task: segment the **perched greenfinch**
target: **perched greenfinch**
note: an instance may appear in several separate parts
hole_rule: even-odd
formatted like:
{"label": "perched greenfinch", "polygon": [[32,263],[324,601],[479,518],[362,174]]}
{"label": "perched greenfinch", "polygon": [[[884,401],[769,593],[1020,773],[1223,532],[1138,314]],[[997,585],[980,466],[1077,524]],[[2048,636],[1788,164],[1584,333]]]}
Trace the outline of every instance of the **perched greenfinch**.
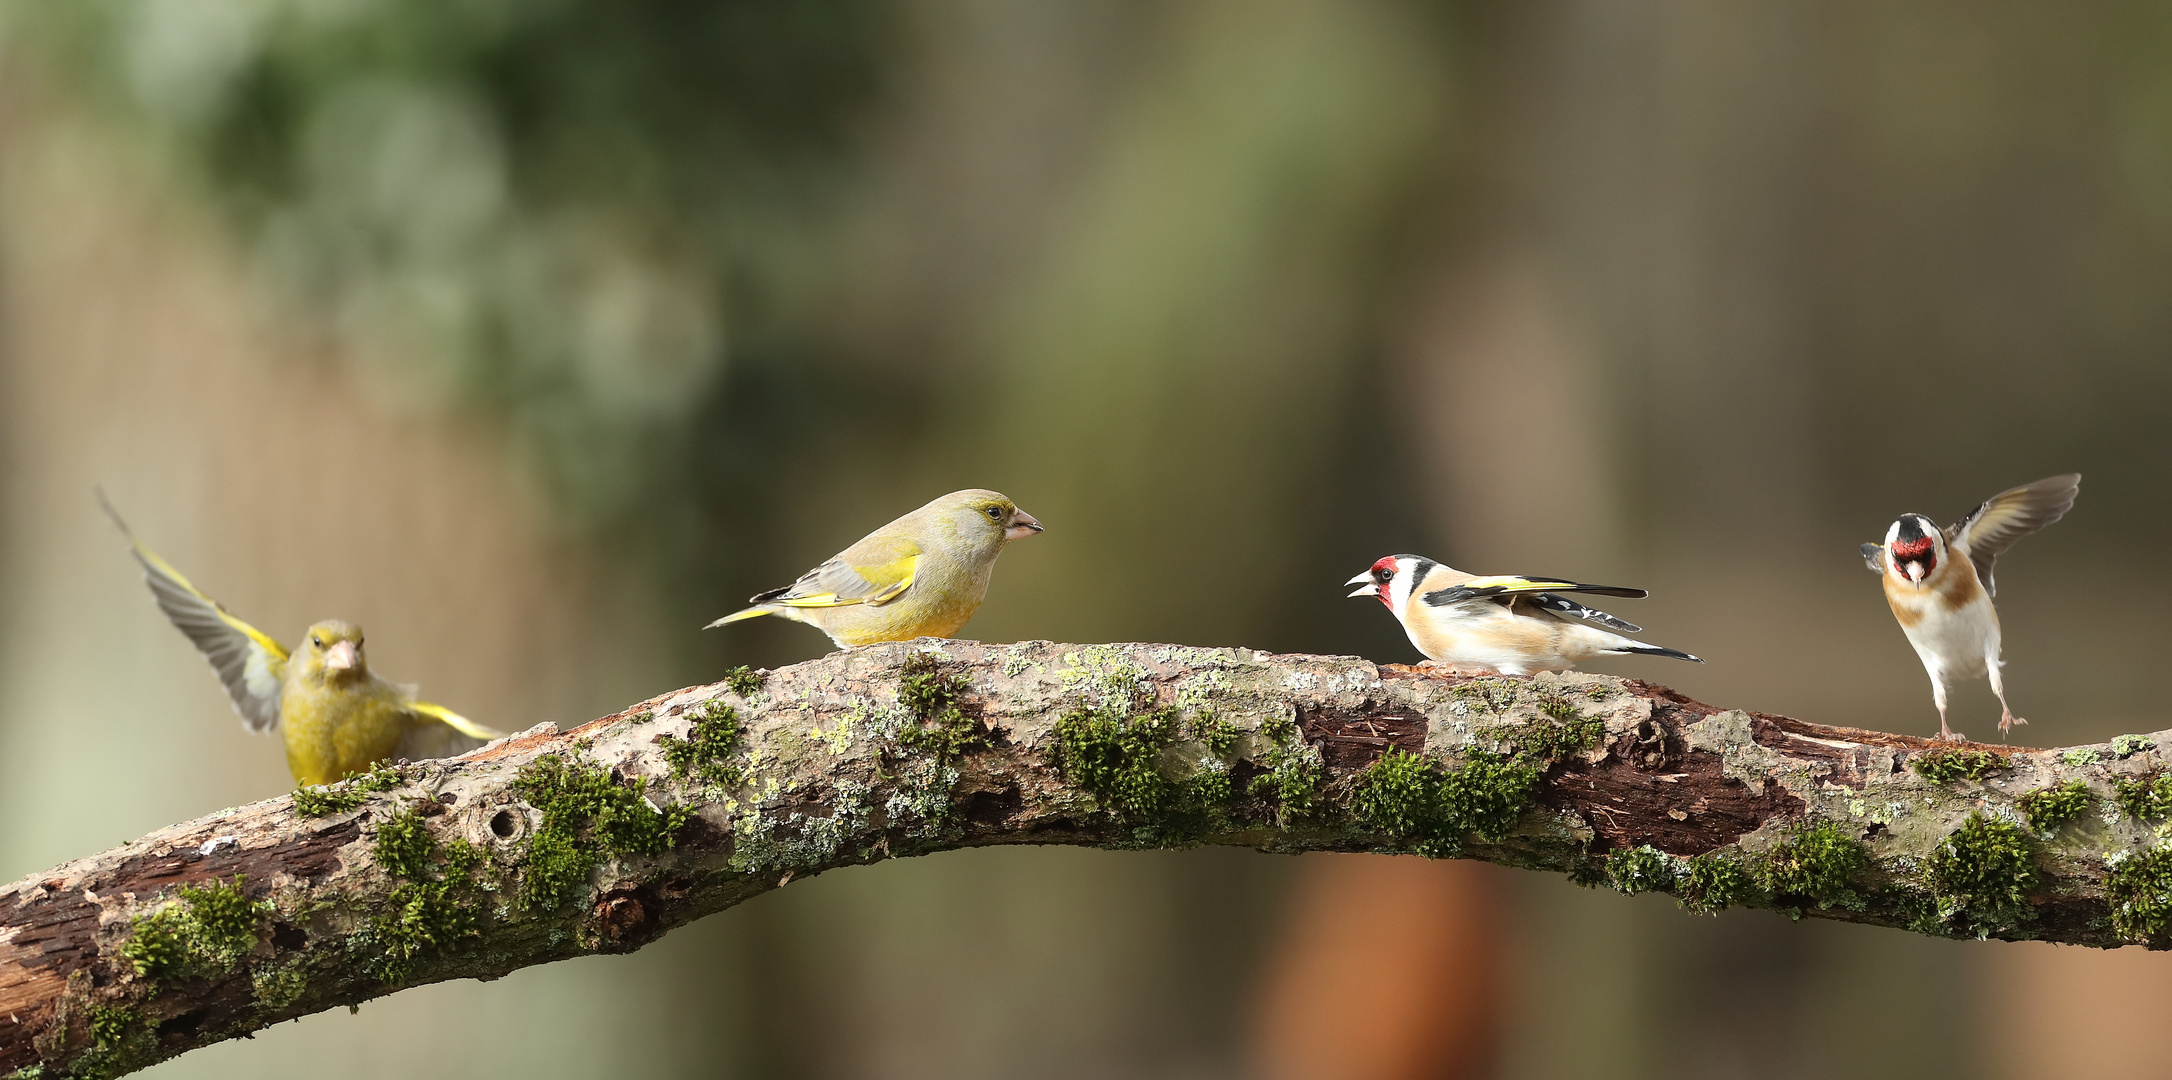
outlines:
{"label": "perched greenfinch", "polygon": [[255,733],[282,732],[290,773],[302,786],[335,782],[395,758],[414,760],[457,755],[501,735],[441,706],[415,700],[413,687],[389,683],[368,669],[361,628],[337,619],[313,624],[300,650],[292,655],[273,638],[230,614],[171,565],[140,543],[101,494],[101,504],[128,538],[157,603],[173,623],[199,648],[220,678],[246,729]]}
{"label": "perched greenfinch", "polygon": [[995,561],[1008,542],[1044,531],[1042,525],[1001,493],[983,489],[970,489],[947,494],[885,525],[800,577],[793,585],[752,596],[749,607],[708,624],[707,629],[764,615],[776,615],[819,628],[841,648],[926,637],[949,637],[962,628],[982,604]]}

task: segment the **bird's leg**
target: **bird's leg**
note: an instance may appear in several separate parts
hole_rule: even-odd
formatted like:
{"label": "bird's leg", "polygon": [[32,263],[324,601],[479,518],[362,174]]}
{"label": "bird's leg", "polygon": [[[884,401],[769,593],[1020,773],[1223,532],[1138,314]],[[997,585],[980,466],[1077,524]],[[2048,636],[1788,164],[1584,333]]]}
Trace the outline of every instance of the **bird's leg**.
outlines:
{"label": "bird's leg", "polygon": [[1940,739],[1946,741],[1963,741],[1964,737],[1952,731],[1948,725],[1947,716],[1947,694],[1942,681],[1934,679],[1934,701],[1940,716],[1941,726]]}
{"label": "bird's leg", "polygon": [[2001,662],[1994,657],[1989,659],[1988,667],[1989,679],[1991,686],[2002,705],[2002,718],[1999,725],[2003,741],[2011,727],[2017,725],[2025,725],[2027,720],[2014,716],[2005,698],[2000,671]]}

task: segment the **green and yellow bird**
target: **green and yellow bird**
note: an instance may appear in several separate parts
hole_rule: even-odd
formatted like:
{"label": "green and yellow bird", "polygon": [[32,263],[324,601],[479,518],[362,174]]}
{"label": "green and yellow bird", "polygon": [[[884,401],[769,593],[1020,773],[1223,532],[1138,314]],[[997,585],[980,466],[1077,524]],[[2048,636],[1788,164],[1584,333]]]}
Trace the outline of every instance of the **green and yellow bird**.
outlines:
{"label": "green and yellow bird", "polygon": [[362,629],[342,620],[326,620],[312,625],[300,651],[291,655],[279,642],[228,613],[167,562],[141,544],[100,493],[100,503],[129,540],[159,607],[205,656],[221,680],[246,729],[254,733],[282,732],[289,770],[300,785],[332,783],[398,757],[411,760],[458,755],[501,735],[439,705],[415,700],[413,687],[390,683],[370,671],[364,654]]}
{"label": "green and yellow bird", "polygon": [[969,489],[944,495],[882,527],[808,572],[791,585],[753,596],[749,607],[710,623],[706,629],[769,614],[808,624],[825,632],[841,648],[926,637],[949,637],[962,628],[983,602],[995,560],[1008,542],[1044,531],[1042,525],[1001,493],[983,489]]}

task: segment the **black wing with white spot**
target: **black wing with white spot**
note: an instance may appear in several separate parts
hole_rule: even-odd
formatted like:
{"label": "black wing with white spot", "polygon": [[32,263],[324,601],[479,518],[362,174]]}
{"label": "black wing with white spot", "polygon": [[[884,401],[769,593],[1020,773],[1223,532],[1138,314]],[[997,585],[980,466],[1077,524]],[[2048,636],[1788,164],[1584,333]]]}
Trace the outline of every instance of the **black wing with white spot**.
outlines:
{"label": "black wing with white spot", "polygon": [[1641,627],[1605,612],[1585,606],[1565,596],[1553,593],[1524,594],[1523,599],[1540,608],[1619,632],[1628,633],[1641,633]]}
{"label": "black wing with white spot", "polygon": [[1586,584],[1558,578],[1515,576],[1495,576],[1471,579],[1459,585],[1424,594],[1422,598],[1427,604],[1438,607],[1480,599],[1496,599],[1504,602],[1517,595],[1543,592],[1596,594],[1641,599],[1649,594],[1644,589]]}

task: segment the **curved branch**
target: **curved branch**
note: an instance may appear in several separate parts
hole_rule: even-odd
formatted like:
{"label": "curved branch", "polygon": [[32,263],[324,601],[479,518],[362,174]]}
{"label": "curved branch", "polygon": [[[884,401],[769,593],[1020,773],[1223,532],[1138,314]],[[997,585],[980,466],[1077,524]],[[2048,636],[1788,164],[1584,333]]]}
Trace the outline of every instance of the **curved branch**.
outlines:
{"label": "curved branch", "polygon": [[1132,847],[1226,844],[1280,852],[1331,850],[1457,855],[1568,875],[1580,884],[1673,892],[1695,912],[1742,904],[1934,934],[2162,946],[2172,925],[2172,849],[2154,846],[2172,791],[2151,737],[2063,751],[1957,746],[1713,707],[1638,681],[1569,672],[1528,678],[1443,676],[1355,659],[1157,645],[983,644],[927,640],[867,648],[666,695],[563,733],[544,725],[454,760],[402,765],[339,785],[226,810],[0,888],[0,1076],[112,1076],[277,1022],[433,981],[488,977],[582,953],[632,951],[677,926],[828,868],[971,846],[1018,843]]}

